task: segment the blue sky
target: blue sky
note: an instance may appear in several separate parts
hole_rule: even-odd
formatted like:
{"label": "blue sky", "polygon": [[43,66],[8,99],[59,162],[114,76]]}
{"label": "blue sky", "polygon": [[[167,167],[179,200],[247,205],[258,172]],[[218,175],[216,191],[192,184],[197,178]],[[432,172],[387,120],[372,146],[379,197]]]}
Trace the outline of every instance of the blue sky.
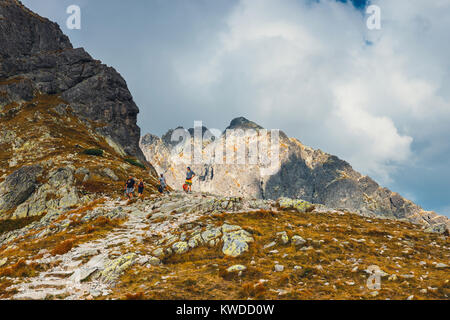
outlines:
{"label": "blue sky", "polygon": [[[446,41],[450,27],[450,0],[374,0],[370,3],[381,7],[382,30],[369,30],[366,25],[365,1],[303,0],[170,0],[134,0],[130,2],[105,0],[23,0],[24,4],[36,12],[57,22],[76,47],[83,47],[94,57],[115,68],[124,76],[140,110],[139,123],[143,134],[149,132],[159,134],[179,125],[191,128],[195,120],[201,120],[209,127],[223,129],[233,117],[244,116],[268,128],[279,128],[308,145],[336,155],[350,162],[354,168],[430,210],[450,215],[450,126],[450,41]],[[80,5],[82,12],[82,30],[68,30],[65,25],[67,7],[72,4]]]}

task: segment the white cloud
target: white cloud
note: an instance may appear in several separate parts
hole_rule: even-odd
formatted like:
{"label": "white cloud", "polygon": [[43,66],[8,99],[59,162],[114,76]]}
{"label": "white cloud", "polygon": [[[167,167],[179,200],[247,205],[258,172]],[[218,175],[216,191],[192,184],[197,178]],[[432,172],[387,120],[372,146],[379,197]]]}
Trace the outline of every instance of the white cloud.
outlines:
{"label": "white cloud", "polygon": [[[372,175],[383,183],[390,182],[390,175],[398,165],[417,160],[420,155],[412,150],[412,143],[417,138],[423,141],[439,139],[443,132],[448,138],[449,129],[435,126],[436,122],[450,119],[449,84],[449,44],[444,44],[450,25],[450,1],[438,0],[420,0],[372,1],[381,7],[382,27],[381,31],[370,31],[366,28],[365,17],[350,5],[331,1],[307,4],[296,1],[242,0],[226,20],[226,30],[219,31],[207,44],[213,47],[209,56],[198,59],[194,56],[178,57],[176,67],[180,80],[196,96],[204,97],[206,103],[220,104],[224,101],[234,103],[223,107],[236,110],[245,110],[257,121],[277,126],[313,146],[318,146],[347,160],[359,170]],[[365,45],[366,40],[372,41],[373,45]]]}

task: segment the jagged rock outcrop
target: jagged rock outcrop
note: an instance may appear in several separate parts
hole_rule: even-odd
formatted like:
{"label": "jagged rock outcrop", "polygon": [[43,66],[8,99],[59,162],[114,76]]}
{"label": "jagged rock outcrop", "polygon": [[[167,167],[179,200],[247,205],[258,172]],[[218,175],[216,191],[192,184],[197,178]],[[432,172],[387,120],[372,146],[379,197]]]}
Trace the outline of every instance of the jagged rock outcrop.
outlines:
{"label": "jagged rock outcrop", "polygon": [[[350,164],[334,156],[304,145],[296,139],[287,137],[282,131],[279,135],[279,166],[276,171],[268,175],[262,174],[261,169],[265,165],[251,163],[247,158],[245,164],[228,164],[224,159],[224,164],[218,164],[213,155],[211,163],[196,162],[193,156],[194,138],[186,139],[179,143],[170,139],[174,131],[170,130],[163,138],[148,134],[141,139],[141,147],[148,160],[153,164],[159,173],[164,173],[169,183],[176,189],[180,189],[185,178],[186,166],[190,166],[198,174],[194,182],[194,189],[228,196],[232,195],[260,199],[276,199],[283,197],[299,199],[333,208],[339,208],[366,215],[386,216],[401,219],[407,219],[436,231],[449,230],[449,219],[433,212],[427,211],[396,193],[380,186],[374,180],[355,171]],[[236,150],[245,145],[244,157],[248,157],[251,144],[263,145],[263,135],[254,138],[248,136],[241,140],[234,130],[230,136],[235,142],[227,145],[225,132],[217,139],[213,141],[205,139],[201,148],[204,155],[219,149],[225,154],[232,149]],[[264,128],[242,117],[233,120],[227,129],[241,129],[245,132],[250,129],[259,133]],[[193,133],[192,128],[186,132]]]}
{"label": "jagged rock outcrop", "polygon": [[136,123],[138,110],[123,78],[113,69],[92,58],[83,48],[73,48],[69,40],[61,31],[57,24],[35,14],[15,0],[0,0],[0,220],[27,218],[44,215],[60,214],[94,197],[122,193],[123,181],[130,175],[145,179],[149,190],[154,186],[156,172],[146,160],[139,146],[140,130]]}
{"label": "jagged rock outcrop", "polygon": [[36,165],[34,166],[25,166],[14,172],[6,178],[4,182],[0,184],[0,214],[8,211],[16,207],[26,201],[34,192],[37,186],[36,178],[41,174],[42,170],[41,166]]}
{"label": "jagged rock outcrop", "polygon": [[121,150],[126,154],[136,157],[142,161],[146,161],[139,147],[140,130],[136,123],[137,115],[139,111],[127,87],[125,80],[113,69],[92,58],[83,48],[73,48],[67,36],[64,35],[57,24],[37,15],[26,8],[18,0],[1,0],[0,8],[0,112],[7,105],[14,103],[20,104],[25,101],[31,101],[36,94],[58,95],[68,104],[61,104],[62,108],[70,108],[82,119],[93,121],[97,124],[96,131],[107,138],[108,143]]}

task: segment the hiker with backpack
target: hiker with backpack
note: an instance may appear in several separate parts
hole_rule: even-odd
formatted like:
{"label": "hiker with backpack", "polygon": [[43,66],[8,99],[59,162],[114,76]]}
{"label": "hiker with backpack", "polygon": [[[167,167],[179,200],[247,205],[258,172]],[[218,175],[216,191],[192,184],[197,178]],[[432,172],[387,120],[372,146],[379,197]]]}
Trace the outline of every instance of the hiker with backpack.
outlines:
{"label": "hiker with backpack", "polygon": [[190,167],[187,167],[186,178],[185,183],[186,187],[185,191],[188,192],[193,192],[191,191],[192,185],[192,180],[196,175],[191,169]]}
{"label": "hiker with backpack", "polygon": [[160,193],[164,193],[166,190],[167,186],[165,178],[163,175],[164,174],[161,174],[159,179],[160,183],[159,188],[158,186],[158,190]]}
{"label": "hiker with backpack", "polygon": [[139,197],[142,201],[143,200],[144,184],[143,179],[141,178],[138,185],[138,199]]}
{"label": "hiker with backpack", "polygon": [[131,175],[130,175],[128,179],[125,184],[125,193],[129,200],[131,200],[133,196],[134,191],[135,181]]}

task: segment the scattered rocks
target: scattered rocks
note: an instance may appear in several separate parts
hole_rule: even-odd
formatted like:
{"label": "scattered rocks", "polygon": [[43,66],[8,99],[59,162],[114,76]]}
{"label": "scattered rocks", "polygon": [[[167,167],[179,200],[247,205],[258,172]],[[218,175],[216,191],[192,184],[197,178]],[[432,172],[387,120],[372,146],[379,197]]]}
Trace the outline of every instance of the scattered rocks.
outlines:
{"label": "scattered rocks", "polygon": [[210,228],[212,229],[208,229],[201,234],[203,241],[208,242],[221,236],[222,235],[221,228]]}
{"label": "scattered rocks", "polygon": [[162,263],[160,259],[156,257],[149,257],[149,261],[148,261],[151,266],[157,266],[161,264]]}
{"label": "scattered rocks", "polygon": [[100,174],[104,176],[109,178],[114,181],[118,181],[119,179],[113,170],[109,168],[105,167],[100,170]]}
{"label": "scattered rocks", "polygon": [[8,260],[6,257],[2,259],[0,259],[0,267],[4,266],[7,262]]}
{"label": "scattered rocks", "polygon": [[228,272],[230,273],[235,272],[241,272],[246,270],[247,268],[246,266],[238,264],[239,265],[234,265],[228,268],[227,271]]}
{"label": "scattered rocks", "polygon": [[398,276],[394,274],[388,277],[389,282],[390,281],[396,281],[398,277],[396,277]]}
{"label": "scattered rocks", "polygon": [[249,247],[248,243],[250,243],[254,241],[253,237],[245,230],[238,230],[233,232],[225,233],[222,237],[222,241],[224,242],[222,251],[225,255],[229,256],[236,257],[240,255],[244,252],[248,251]]}
{"label": "scattered rocks", "polygon": [[379,292],[377,291],[371,291],[370,294],[372,297],[375,297],[379,295]]}
{"label": "scattered rocks", "polygon": [[186,253],[189,249],[188,243],[184,241],[180,241],[173,244],[172,247],[173,252],[177,254],[181,254]]}
{"label": "scattered rocks", "polygon": [[293,244],[297,247],[300,247],[306,244],[307,241],[300,236],[296,235],[294,235],[291,240]]}
{"label": "scattered rocks", "polygon": [[448,268],[448,265],[444,263],[437,263],[435,266],[435,268],[441,269],[446,268]]}
{"label": "scattered rocks", "polygon": [[222,225],[221,230],[223,233],[227,233],[235,231],[242,229],[240,226],[236,225],[230,225],[225,223],[225,224]]}
{"label": "scattered rocks", "polygon": [[188,244],[190,248],[195,248],[203,244],[204,242],[202,237],[201,234],[195,234],[189,239]]}
{"label": "scattered rocks", "polygon": [[275,243],[274,241],[269,243],[265,245],[264,245],[263,249],[267,249],[272,247],[276,245],[276,241]]}
{"label": "scattered rocks", "polygon": [[289,238],[286,231],[282,231],[284,232],[278,232],[277,235],[278,239],[280,240],[283,245],[284,243],[284,245],[289,243]]}
{"label": "scattered rocks", "polygon": [[[57,267],[51,269],[48,274],[66,277],[66,286],[73,286],[94,298],[104,295],[106,288],[113,286],[122,273],[135,264],[149,268],[162,266],[153,270],[167,270],[171,264],[161,266],[163,258],[172,254],[182,254],[200,246],[217,246],[221,243],[223,255],[237,257],[248,251],[254,239],[251,233],[227,221],[222,225],[217,225],[215,219],[209,219],[208,214],[199,213],[185,204],[188,202],[197,208],[206,211],[204,204],[212,201],[208,197],[204,199],[194,196],[187,199],[174,195],[163,195],[161,199],[153,199],[148,202],[126,205],[109,200],[104,204],[87,212],[81,221],[86,222],[101,216],[123,217],[127,219],[124,226],[116,229],[104,239],[99,239],[79,247],[74,247],[72,251],[59,257],[61,261],[61,268]],[[269,267],[273,264],[273,272],[284,272],[286,268],[299,274],[310,272],[309,268],[292,265],[300,252],[292,253],[291,248],[281,246],[271,251],[276,244],[284,245],[290,243],[301,250],[319,252],[318,246],[324,251],[328,248],[325,241],[310,238],[304,239],[298,234],[289,239],[286,231],[276,233],[276,240],[263,246],[266,252],[275,255],[266,257],[250,256],[248,262],[254,266],[271,260]],[[49,289],[43,289],[38,292],[30,289],[31,285],[23,283],[14,298],[30,296],[37,297],[44,297],[43,292],[56,292]],[[345,262],[335,260],[356,274],[364,261],[357,257],[349,256]],[[44,220],[51,221],[54,226],[60,227],[70,223],[70,216],[57,220],[58,213],[47,215]],[[159,212],[164,215],[159,222],[146,219],[150,210],[154,212],[163,208],[171,211]],[[237,264],[227,268],[227,272],[241,274],[248,269],[245,265]],[[328,271],[318,263],[314,268],[313,277],[320,277]],[[38,262],[50,264],[55,262],[53,257],[46,252],[40,252],[47,255]],[[35,278],[31,278],[29,282],[35,284],[45,278],[46,272]],[[357,281],[341,279],[348,286],[355,286]],[[296,226],[282,225],[295,232]],[[323,284],[332,287],[333,283],[323,280]],[[401,261],[402,257],[393,257],[393,261]],[[397,279],[394,274],[388,278],[392,281]],[[87,257],[92,257],[88,263],[84,263]],[[280,262],[274,261],[274,257],[281,258]],[[73,297],[80,297],[81,293],[77,292]],[[335,245],[344,242],[336,239]],[[162,279],[163,286],[169,280]],[[380,271],[381,276],[387,276],[384,272]],[[300,255],[310,255],[308,251]],[[436,268],[442,267],[434,262]],[[140,244],[145,243],[145,250]],[[313,246],[306,247],[307,242]],[[61,282],[54,282],[56,286]],[[138,249],[133,246],[139,245]],[[135,271],[130,269],[131,274]]]}
{"label": "scattered rocks", "polygon": [[145,256],[141,256],[137,261],[137,264],[142,265],[146,264],[149,260],[149,257]]}
{"label": "scattered rocks", "polygon": [[295,210],[300,213],[303,213],[314,208],[314,205],[306,201],[298,199],[291,199],[283,197],[278,199],[278,204],[281,209],[290,210]]}
{"label": "scattered rocks", "polygon": [[277,272],[283,272],[284,270],[284,266],[279,264],[277,264],[274,266],[274,270]]}
{"label": "scattered rocks", "polygon": [[106,264],[105,269],[101,272],[100,277],[101,281],[108,283],[114,282],[125,270],[133,265],[136,261],[138,256],[134,253],[128,253]]}

